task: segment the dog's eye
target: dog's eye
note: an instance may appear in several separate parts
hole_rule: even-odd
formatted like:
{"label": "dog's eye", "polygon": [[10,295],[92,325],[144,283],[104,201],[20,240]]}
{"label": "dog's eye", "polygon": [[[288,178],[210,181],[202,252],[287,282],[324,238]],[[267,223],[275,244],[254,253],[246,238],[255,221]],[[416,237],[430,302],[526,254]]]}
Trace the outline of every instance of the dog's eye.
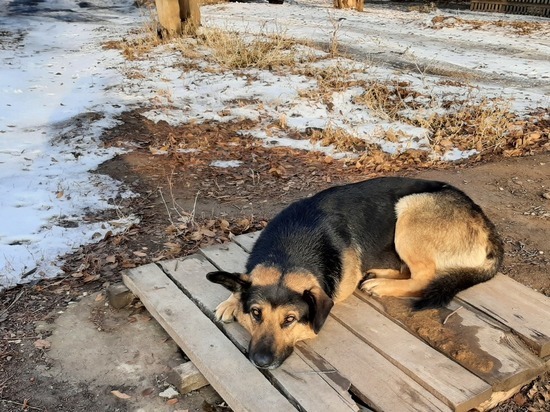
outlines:
{"label": "dog's eye", "polygon": [[260,319],[261,321],[261,310],[257,308],[252,308],[251,311],[251,313],[255,320],[259,321]]}
{"label": "dog's eye", "polygon": [[291,324],[296,321],[296,317],[293,315],[288,315],[285,319],[283,323],[283,327],[289,326]]}

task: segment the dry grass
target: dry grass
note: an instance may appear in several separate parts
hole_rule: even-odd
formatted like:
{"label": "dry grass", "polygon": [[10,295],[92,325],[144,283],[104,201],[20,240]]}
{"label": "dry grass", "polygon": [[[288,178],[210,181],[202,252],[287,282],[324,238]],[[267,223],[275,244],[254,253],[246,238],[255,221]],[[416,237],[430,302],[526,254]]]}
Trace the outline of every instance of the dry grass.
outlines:
{"label": "dry grass", "polygon": [[333,104],[332,99],[333,92],[339,92],[344,91],[352,87],[362,85],[364,82],[352,78],[353,70],[339,63],[324,67],[320,67],[309,65],[302,66],[294,70],[293,73],[315,79],[317,83],[317,87],[313,89],[307,89],[299,90],[300,97],[312,100],[321,101],[330,108]]}
{"label": "dry grass", "polygon": [[446,27],[453,27],[462,26],[466,29],[475,30],[489,30],[495,27],[503,28],[511,31],[515,34],[522,35],[528,35],[537,32],[550,32],[550,26],[548,23],[523,21],[506,21],[502,20],[492,21],[468,19],[452,16],[435,16],[432,20],[432,28],[439,29]]}
{"label": "dry grass", "polygon": [[512,114],[508,103],[496,99],[492,100],[485,99],[476,104],[466,103],[444,114],[433,114],[427,118],[416,118],[411,123],[417,126],[425,128],[431,132],[430,142],[435,151],[442,152],[454,147],[464,150],[474,149],[480,152],[500,152],[506,147],[508,135],[516,116]]}
{"label": "dry grass", "polygon": [[408,7],[408,11],[414,11],[422,13],[431,13],[438,10],[438,9],[437,5],[433,2],[431,2],[427,4],[416,5],[410,6]]}
{"label": "dry grass", "polygon": [[415,102],[415,98],[421,94],[412,89],[410,83],[406,82],[399,82],[395,81],[386,83],[380,82],[370,82],[365,85],[365,92],[355,98],[353,103],[364,105],[375,115],[385,120],[389,120],[393,121],[398,120],[402,117],[400,111],[407,109],[416,109],[419,105]]}
{"label": "dry grass", "polygon": [[[361,71],[339,58],[335,64],[322,67],[310,63],[339,53],[338,39],[342,21],[332,19],[333,27],[327,56],[320,57],[312,53],[308,56],[307,49],[311,44],[289,38],[280,33],[245,34],[214,28],[201,27],[197,34],[186,34],[169,42],[159,39],[153,11],[148,8],[151,18],[135,37],[106,45],[121,48],[128,59],[134,59],[161,44],[169,44],[172,48],[180,51],[186,64],[200,65],[200,70],[207,71],[255,69],[266,70],[284,69],[282,73],[293,73],[316,79],[317,88],[298,91],[301,98],[323,102],[330,111],[340,110],[334,104],[334,92],[343,92],[354,87],[361,87],[364,91],[353,99],[353,103],[367,108],[372,115],[389,122],[404,123],[429,130],[430,145],[436,153],[442,154],[453,148],[464,150],[475,149],[481,153],[516,153],[534,142],[540,146],[547,135],[534,130],[515,136],[510,132],[519,119],[511,111],[508,103],[497,99],[490,100],[486,99],[474,104],[470,101],[459,101],[453,97],[445,101],[445,96],[431,96],[414,88],[409,82],[367,80]],[[395,156],[401,156],[398,161],[408,166],[427,162],[428,151],[409,150],[394,156],[385,154],[378,148],[342,129],[330,125],[323,130],[313,131],[308,138],[325,146],[332,145],[339,151],[359,153],[358,165],[373,167],[386,172],[384,162],[396,163]],[[513,22],[482,22],[497,25],[502,24],[518,30],[537,29],[539,24],[524,24]],[[389,128],[384,137],[386,141],[397,142],[403,140],[402,132],[395,132]],[[436,22],[434,17],[434,24],[467,24],[460,19],[444,19]],[[286,115],[280,115],[277,126],[289,133]],[[159,101],[171,103],[172,96],[162,89],[158,94]],[[434,108],[438,112],[428,116],[420,114]],[[474,26],[473,20],[466,23]],[[456,79],[455,72],[451,78]]]}
{"label": "dry grass", "polygon": [[353,70],[338,61],[336,64],[323,67],[318,67],[309,65],[303,66],[294,72],[298,74],[313,78],[318,82],[319,90],[324,92],[329,91],[333,92],[338,91],[342,91],[359,84],[360,82],[352,79]]}
{"label": "dry grass", "polygon": [[210,57],[221,66],[228,69],[245,69],[254,68],[271,70],[275,68],[295,66],[297,59],[297,55],[296,46],[302,43],[277,33],[273,34],[245,35],[235,32],[226,31],[215,28],[207,28],[202,30],[198,37],[199,44],[208,48],[211,52]]}
{"label": "dry grass", "polygon": [[367,149],[367,144],[364,140],[350,134],[341,128],[337,128],[329,124],[324,130],[313,130],[310,139],[313,142],[318,142],[323,146],[333,145],[337,151],[352,152],[363,152]]}
{"label": "dry grass", "polygon": [[103,44],[103,48],[108,49],[116,49],[120,50],[127,60],[136,60],[159,45],[163,43],[162,39],[158,36],[158,24],[156,18],[156,12],[153,4],[152,6],[147,2],[141,5],[140,9],[145,18],[145,22],[141,28],[133,32],[129,33],[128,37],[118,41],[109,41]]}

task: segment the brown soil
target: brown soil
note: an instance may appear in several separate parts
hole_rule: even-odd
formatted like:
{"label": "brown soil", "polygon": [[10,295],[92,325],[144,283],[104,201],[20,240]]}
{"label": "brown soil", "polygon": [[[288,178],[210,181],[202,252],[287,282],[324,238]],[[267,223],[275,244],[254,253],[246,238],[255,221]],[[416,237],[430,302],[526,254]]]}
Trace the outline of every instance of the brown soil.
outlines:
{"label": "brown soil", "polygon": [[[265,148],[263,143],[237,131],[248,129],[247,123],[188,125],[173,127],[165,123],[153,124],[135,112],[122,115],[122,124],[106,133],[105,144],[133,149],[101,166],[97,173],[107,173],[141,196],[129,199],[112,199],[118,206],[118,213],[139,215],[141,222],[124,234],[108,237],[97,244],[83,247],[65,260],[66,277],[15,288],[0,294],[0,410],[95,410],[124,411],[133,409],[128,404],[113,396],[106,385],[100,390],[92,383],[72,382],[66,377],[52,376],[45,380],[39,370],[51,364],[47,349],[32,345],[38,339],[48,339],[49,332],[35,330],[34,321],[54,322],[70,301],[80,300],[84,293],[103,292],[108,284],[120,281],[120,270],[159,260],[191,254],[200,246],[227,241],[234,235],[259,229],[287,203],[332,185],[356,181],[381,174],[381,169],[375,165],[370,169],[340,162],[319,153],[308,153],[286,148]],[[448,181],[467,192],[486,212],[496,225],[505,240],[506,256],[503,272],[518,281],[550,297],[550,154],[545,152],[526,157],[485,159],[484,163],[455,165],[427,170],[415,162],[397,162],[389,169],[394,173]],[[544,398],[550,388],[550,377],[546,375],[523,389],[521,393],[499,407],[497,411],[549,410]],[[192,404],[183,397],[172,409],[209,410],[225,410],[218,400]],[[210,165],[213,160],[240,160],[241,166],[234,168],[219,168]],[[103,333],[115,334],[120,318]],[[95,320],[105,325],[106,320],[101,316]],[[182,153],[181,148],[197,150]],[[167,154],[157,154],[162,148]]]}

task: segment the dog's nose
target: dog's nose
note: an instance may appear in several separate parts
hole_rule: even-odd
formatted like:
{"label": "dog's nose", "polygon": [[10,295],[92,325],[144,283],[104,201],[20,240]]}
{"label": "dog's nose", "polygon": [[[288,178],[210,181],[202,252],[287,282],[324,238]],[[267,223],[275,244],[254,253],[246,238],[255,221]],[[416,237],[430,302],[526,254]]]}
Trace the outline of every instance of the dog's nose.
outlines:
{"label": "dog's nose", "polygon": [[259,351],[261,352],[256,352],[251,354],[250,358],[254,365],[260,368],[267,368],[273,364],[274,360],[274,355],[266,351]]}

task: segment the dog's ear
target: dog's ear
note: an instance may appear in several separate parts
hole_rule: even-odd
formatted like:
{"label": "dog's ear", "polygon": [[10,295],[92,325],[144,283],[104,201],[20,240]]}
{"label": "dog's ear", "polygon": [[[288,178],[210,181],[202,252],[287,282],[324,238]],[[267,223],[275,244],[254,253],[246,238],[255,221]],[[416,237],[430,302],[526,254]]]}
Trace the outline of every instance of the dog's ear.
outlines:
{"label": "dog's ear", "polygon": [[207,279],[213,283],[217,283],[223,286],[232,292],[241,292],[250,287],[251,283],[249,275],[237,273],[231,273],[223,271],[217,271],[215,272],[211,272],[206,275]]}
{"label": "dog's ear", "polygon": [[325,292],[322,288],[316,286],[303,292],[303,299],[308,303],[309,311],[310,321],[314,331],[317,334],[320,330],[328,316],[334,304],[332,300]]}

